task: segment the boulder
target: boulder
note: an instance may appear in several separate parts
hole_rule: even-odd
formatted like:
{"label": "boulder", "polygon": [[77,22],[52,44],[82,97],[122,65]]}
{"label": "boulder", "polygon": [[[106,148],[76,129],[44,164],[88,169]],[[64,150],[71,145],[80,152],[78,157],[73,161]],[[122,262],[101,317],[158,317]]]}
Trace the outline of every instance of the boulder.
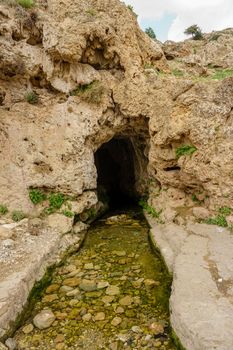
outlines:
{"label": "boulder", "polygon": [[51,326],[55,319],[55,316],[51,310],[47,309],[46,309],[44,310],[43,310],[33,318],[33,322],[35,326],[41,330],[44,329],[48,328]]}

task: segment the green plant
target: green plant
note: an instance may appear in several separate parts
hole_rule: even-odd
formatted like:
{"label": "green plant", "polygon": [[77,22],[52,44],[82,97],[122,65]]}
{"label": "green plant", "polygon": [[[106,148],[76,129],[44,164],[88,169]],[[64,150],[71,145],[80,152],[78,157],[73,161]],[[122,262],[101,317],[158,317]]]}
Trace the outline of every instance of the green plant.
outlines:
{"label": "green plant", "polygon": [[127,5],[127,7],[133,14],[137,19],[138,15],[136,14],[132,5]]}
{"label": "green plant", "polygon": [[145,33],[152,39],[155,40],[156,39],[156,35],[153,29],[154,28],[149,27],[145,29]]}
{"label": "green plant", "polygon": [[189,35],[191,35],[193,40],[199,40],[203,39],[203,35],[201,30],[200,27],[195,24],[196,25],[193,25],[187,28],[184,32],[184,34]]}
{"label": "green plant", "polygon": [[179,77],[181,77],[185,74],[183,72],[178,69],[173,69],[172,72],[173,75]]}
{"label": "green plant", "polygon": [[64,215],[67,217],[72,218],[74,215],[74,213],[68,210],[63,210],[62,213]]}
{"label": "green plant", "polygon": [[218,80],[222,80],[229,77],[233,76],[233,69],[216,69],[214,74],[210,77],[213,79]]}
{"label": "green plant", "polygon": [[44,193],[37,189],[33,189],[29,191],[29,197],[33,204],[38,204],[47,199],[47,197]]}
{"label": "green plant", "polygon": [[96,14],[96,13],[95,9],[91,8],[90,7],[87,11],[86,9],[86,13],[92,16],[95,16]]}
{"label": "green plant", "polygon": [[157,219],[161,218],[160,217],[160,213],[161,215],[162,210],[158,211],[149,205],[148,204],[144,199],[141,199],[139,202],[139,204],[148,214]]}
{"label": "green plant", "polygon": [[8,211],[8,210],[7,206],[3,205],[0,205],[0,216],[5,215]]}
{"label": "green plant", "polygon": [[33,91],[29,91],[25,94],[25,98],[27,102],[31,104],[35,104],[38,103],[38,95]]}
{"label": "green plant", "polygon": [[192,198],[192,201],[198,203],[199,205],[201,201],[197,198],[196,194],[193,194],[191,198]]}
{"label": "green plant", "polygon": [[81,98],[83,100],[89,103],[93,103],[98,104],[102,101],[102,97],[105,91],[105,89],[103,85],[98,81],[94,81],[91,83],[78,86],[75,90],[71,91],[70,95],[73,96],[79,95]]}
{"label": "green plant", "polygon": [[230,207],[225,206],[220,208],[218,209],[220,210],[218,210],[221,215],[225,217],[225,216],[229,216],[231,214],[232,210]]}
{"label": "green plant", "polygon": [[26,8],[30,8],[34,6],[34,1],[32,0],[17,0],[17,2],[21,7]]}
{"label": "green plant", "polygon": [[209,40],[212,41],[217,41],[218,39],[221,35],[216,33],[212,35]]}
{"label": "green plant", "polygon": [[65,198],[63,194],[61,193],[51,193],[49,197],[50,210],[59,209],[60,209],[65,200]]}
{"label": "green plant", "polygon": [[223,215],[218,215],[218,216],[211,218],[209,218],[202,221],[207,224],[217,225],[223,227],[227,227],[228,225],[226,219]]}
{"label": "green plant", "polygon": [[17,222],[20,221],[26,217],[26,216],[22,211],[18,211],[16,210],[12,212],[12,216],[11,216],[13,221]]}
{"label": "green plant", "polygon": [[176,157],[178,158],[184,155],[190,155],[194,153],[197,149],[194,145],[185,145],[178,147],[176,150]]}

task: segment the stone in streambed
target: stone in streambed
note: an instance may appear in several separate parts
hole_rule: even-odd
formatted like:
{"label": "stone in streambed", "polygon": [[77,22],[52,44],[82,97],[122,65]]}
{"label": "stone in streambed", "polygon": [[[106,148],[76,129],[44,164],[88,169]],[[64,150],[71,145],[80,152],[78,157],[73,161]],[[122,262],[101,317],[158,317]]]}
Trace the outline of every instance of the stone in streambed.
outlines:
{"label": "stone in streambed", "polygon": [[53,293],[57,291],[59,289],[60,285],[56,284],[54,284],[50,285],[48,288],[47,286],[46,293],[48,294]]}
{"label": "stone in streambed", "polygon": [[79,288],[85,291],[89,292],[97,290],[97,285],[95,281],[91,280],[84,279],[80,282],[79,287]]}
{"label": "stone in streambed", "polygon": [[105,313],[103,312],[99,312],[94,316],[94,320],[97,321],[101,321],[105,320]]}
{"label": "stone in streambed", "polygon": [[24,334],[28,334],[32,332],[34,328],[35,327],[31,324],[29,324],[25,326],[22,328],[22,330]]}
{"label": "stone in streambed", "polygon": [[42,300],[43,303],[48,303],[53,302],[53,301],[58,299],[58,298],[57,294],[51,294],[44,296]]}
{"label": "stone in streambed", "polygon": [[68,278],[63,281],[63,285],[71,287],[75,287],[79,285],[80,283],[80,279],[75,277],[71,278]]}
{"label": "stone in streambed", "polygon": [[122,321],[122,319],[120,317],[116,316],[116,318],[115,316],[111,322],[111,325],[116,326],[118,326]]}
{"label": "stone in streambed", "polygon": [[129,306],[133,303],[133,299],[132,297],[128,295],[129,296],[126,296],[122,298],[119,300],[119,304],[123,306]]}
{"label": "stone in streambed", "polygon": [[43,329],[49,328],[51,326],[55,319],[55,316],[51,310],[47,309],[45,310],[43,310],[33,318],[33,322],[36,327],[42,330]]}
{"label": "stone in streambed", "polygon": [[112,296],[120,294],[120,290],[119,287],[112,285],[111,285],[107,288],[106,293],[106,295],[108,295]]}
{"label": "stone in streambed", "polygon": [[109,286],[109,282],[105,281],[101,281],[97,283],[97,289],[103,289],[108,287]]}

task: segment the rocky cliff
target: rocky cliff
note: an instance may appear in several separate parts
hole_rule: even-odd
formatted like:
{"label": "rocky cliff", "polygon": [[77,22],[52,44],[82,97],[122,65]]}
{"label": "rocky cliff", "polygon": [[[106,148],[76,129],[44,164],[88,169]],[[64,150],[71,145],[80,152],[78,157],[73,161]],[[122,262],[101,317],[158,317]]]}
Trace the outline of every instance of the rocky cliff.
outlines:
{"label": "rocky cliff", "polygon": [[[183,43],[168,42],[163,45],[152,40],[139,29],[134,13],[119,1],[90,0],[73,2],[52,0],[39,2],[31,8],[27,9],[13,2],[3,1],[0,8],[0,80],[0,140],[1,144],[0,161],[0,203],[6,204],[10,210],[20,210],[31,214],[33,207],[27,194],[32,187],[76,196],[79,202],[84,191],[95,191],[97,175],[94,160],[94,153],[102,144],[119,135],[130,138],[137,153],[137,190],[142,194],[149,187],[150,203],[158,209],[166,208],[164,218],[174,219],[177,214],[177,208],[197,205],[192,199],[196,199],[199,204],[211,210],[231,205],[233,180],[232,145],[233,120],[232,113],[233,77],[231,79],[233,31],[229,30],[206,36],[202,41],[187,40]],[[139,163],[148,163],[147,170]]]}
{"label": "rocky cliff", "polygon": [[[149,206],[143,202],[143,206],[161,222],[184,225],[193,221],[206,221],[232,227],[233,179],[233,29],[204,35],[201,41],[187,40],[181,43],[167,42],[163,44],[151,39],[140,30],[134,12],[117,0],[83,0],[79,1],[39,0],[33,5],[32,1],[1,0],[0,7],[0,213],[1,217],[0,236],[1,242],[7,238],[19,239],[21,257],[32,254],[30,259],[35,260],[33,249],[26,245],[22,235],[27,232],[27,240],[36,240],[44,223],[63,234],[71,230],[74,218],[88,223],[101,207],[97,194],[101,172],[104,171],[103,182],[110,167],[109,177],[117,178],[115,168],[111,164],[119,165],[125,173],[119,181],[125,191],[129,190],[136,198],[146,196]],[[1,262],[8,269],[11,255],[4,251]],[[16,310],[3,320],[0,328],[15,317]],[[31,279],[22,298],[22,305],[32,285]],[[18,224],[12,224],[12,220],[18,221],[27,215],[30,219]],[[51,230],[41,236],[42,246],[46,236],[53,235]],[[104,162],[109,149],[112,163]],[[4,293],[1,301],[4,309],[6,297]],[[51,244],[59,245],[60,236],[56,236],[56,242]],[[38,257],[37,265],[42,265]],[[79,222],[82,228],[87,226]],[[15,243],[3,241],[9,245]],[[25,7],[28,3],[34,6]],[[42,220],[33,218],[40,216]]]}

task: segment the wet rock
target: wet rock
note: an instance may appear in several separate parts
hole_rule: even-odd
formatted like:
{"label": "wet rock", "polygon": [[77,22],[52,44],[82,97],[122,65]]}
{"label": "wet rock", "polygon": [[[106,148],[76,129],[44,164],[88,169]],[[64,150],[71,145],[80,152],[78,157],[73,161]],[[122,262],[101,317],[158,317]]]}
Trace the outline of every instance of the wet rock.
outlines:
{"label": "wet rock", "polygon": [[64,341],[65,339],[64,335],[62,334],[58,334],[55,339],[55,341],[54,339],[55,343],[60,343]]}
{"label": "wet rock", "polygon": [[54,313],[56,314],[55,315],[58,320],[63,320],[67,318],[67,313],[66,312],[62,312],[58,311]]}
{"label": "wet rock", "polygon": [[129,296],[126,296],[122,298],[119,300],[119,304],[123,306],[131,306],[132,302],[133,304],[133,299],[132,297],[128,295]]}
{"label": "wet rock", "polygon": [[54,284],[50,285],[46,290],[47,295],[48,294],[52,293],[56,291],[60,288],[60,285],[56,284]]}
{"label": "wet rock", "polygon": [[130,309],[125,311],[125,315],[130,318],[132,318],[136,316],[136,312],[134,310]]}
{"label": "wet rock", "polygon": [[92,318],[92,315],[89,313],[86,314],[82,316],[82,320],[85,322],[89,322]]}
{"label": "wet rock", "polygon": [[85,296],[88,298],[99,298],[102,294],[102,292],[100,291],[93,291],[89,292],[86,292]]}
{"label": "wet rock", "polygon": [[101,300],[106,304],[110,304],[114,299],[114,296],[104,296]]}
{"label": "wet rock", "polygon": [[77,288],[75,289],[74,289],[66,293],[66,294],[68,297],[72,296],[76,296],[80,294],[80,290]]}
{"label": "wet rock", "polygon": [[157,281],[150,279],[146,279],[145,278],[144,283],[146,287],[151,287],[158,286],[160,283]]}
{"label": "wet rock", "polygon": [[115,256],[116,255],[120,257],[126,256],[126,251],[114,251],[112,252]]}
{"label": "wet rock", "polygon": [[103,312],[99,312],[94,316],[94,320],[97,321],[101,321],[105,320],[105,313]]}
{"label": "wet rock", "polygon": [[5,344],[9,350],[16,350],[17,346],[17,345],[16,341],[12,338],[8,338],[5,343]]}
{"label": "wet rock", "polygon": [[111,322],[111,325],[116,326],[118,326],[122,321],[122,319],[120,317],[116,316],[116,318],[115,316]]}
{"label": "wet rock", "polygon": [[95,269],[94,268],[94,267],[93,263],[88,263],[84,265],[84,269],[89,270]]}
{"label": "wet rock", "polygon": [[63,293],[66,293],[73,290],[73,288],[69,286],[61,286],[60,290],[59,291]]}
{"label": "wet rock", "polygon": [[71,287],[75,287],[79,285],[80,283],[80,278],[72,277],[74,278],[68,278],[63,281],[63,285]]}
{"label": "wet rock", "polygon": [[45,310],[43,310],[33,318],[33,322],[36,327],[42,330],[43,329],[45,329],[51,326],[55,319],[55,316],[51,310],[47,309]]}
{"label": "wet rock", "polygon": [[47,295],[43,297],[42,302],[44,303],[48,303],[53,302],[53,301],[58,299],[58,295],[56,294],[49,294],[51,295]]}
{"label": "wet rock", "polygon": [[25,326],[22,328],[22,330],[24,334],[28,334],[32,332],[34,328],[33,324],[29,324]]}
{"label": "wet rock", "polygon": [[109,286],[109,282],[105,281],[101,281],[97,283],[97,289],[103,289],[108,287]]}
{"label": "wet rock", "polygon": [[152,333],[156,335],[160,334],[163,334],[164,332],[164,326],[161,324],[156,322],[152,322],[154,323],[150,324],[149,328],[152,332]]}
{"label": "wet rock", "polygon": [[117,306],[117,310],[116,308],[115,313],[120,314],[124,313],[124,309],[123,308],[119,306],[118,308]]}
{"label": "wet rock", "polygon": [[106,290],[106,295],[108,295],[112,296],[120,294],[120,290],[119,287],[112,285],[110,285]]}
{"label": "wet rock", "polygon": [[138,326],[134,326],[130,329],[135,333],[142,333],[142,329]]}
{"label": "wet rock", "polygon": [[83,290],[88,292],[95,291],[97,289],[97,285],[95,281],[91,280],[84,279],[80,281],[79,288]]}

